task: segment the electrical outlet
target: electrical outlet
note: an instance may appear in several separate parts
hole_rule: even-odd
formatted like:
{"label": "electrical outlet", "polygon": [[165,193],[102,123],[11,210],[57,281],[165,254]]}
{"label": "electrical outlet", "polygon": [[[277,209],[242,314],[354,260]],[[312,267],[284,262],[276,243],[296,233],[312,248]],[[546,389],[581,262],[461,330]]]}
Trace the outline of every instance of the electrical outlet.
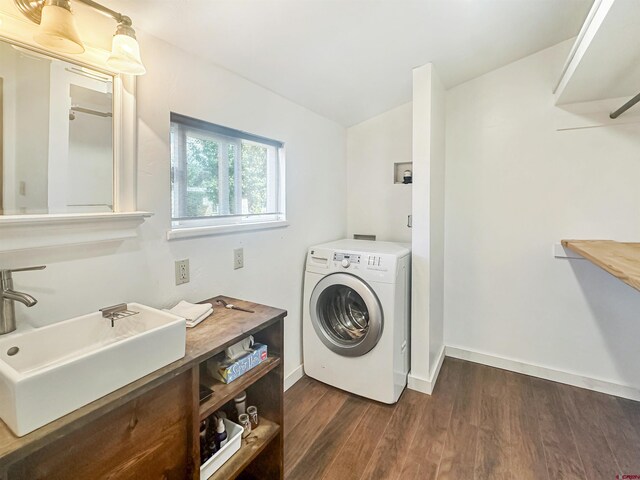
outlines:
{"label": "electrical outlet", "polygon": [[236,248],[238,249],[234,249],[234,269],[238,269],[243,268],[244,264],[243,255],[243,248]]}
{"label": "electrical outlet", "polygon": [[187,283],[190,281],[189,274],[189,262],[188,258],[183,260],[175,261],[175,279],[176,285]]}

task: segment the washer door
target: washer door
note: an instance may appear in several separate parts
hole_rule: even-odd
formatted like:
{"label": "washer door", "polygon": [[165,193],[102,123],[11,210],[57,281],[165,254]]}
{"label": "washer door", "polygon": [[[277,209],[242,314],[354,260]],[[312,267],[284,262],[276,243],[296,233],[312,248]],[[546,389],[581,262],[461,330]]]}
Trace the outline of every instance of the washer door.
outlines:
{"label": "washer door", "polygon": [[322,278],[313,290],[310,301],[310,315],[313,326],[320,340],[332,351],[343,356],[360,356],[365,354],[375,347],[381,337],[383,328],[383,312],[379,301],[375,293],[364,281],[353,275],[342,273],[335,273]]}

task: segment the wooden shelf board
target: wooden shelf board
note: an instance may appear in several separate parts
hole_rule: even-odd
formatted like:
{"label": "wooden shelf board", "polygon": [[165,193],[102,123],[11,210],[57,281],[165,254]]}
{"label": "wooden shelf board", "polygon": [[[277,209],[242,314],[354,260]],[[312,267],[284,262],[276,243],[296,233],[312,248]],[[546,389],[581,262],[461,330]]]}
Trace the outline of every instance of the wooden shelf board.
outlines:
{"label": "wooden shelf board", "polygon": [[246,438],[242,440],[241,448],[207,480],[231,480],[236,478],[246,467],[250,463],[261,453],[271,440],[275,438],[281,427],[277,424],[266,419],[260,417],[260,425]]}
{"label": "wooden shelf board", "polygon": [[579,254],[585,258],[635,289],[640,290],[640,243],[626,243],[609,240],[562,240],[562,245]]}
{"label": "wooden shelf board", "polygon": [[213,378],[207,374],[201,373],[200,383],[207,386],[213,390],[213,395],[200,405],[200,420],[202,420],[216,411],[226,403],[231,400],[241,392],[271,371],[280,365],[281,361],[280,357],[274,356],[269,356],[266,360],[259,365],[229,384],[225,384]]}

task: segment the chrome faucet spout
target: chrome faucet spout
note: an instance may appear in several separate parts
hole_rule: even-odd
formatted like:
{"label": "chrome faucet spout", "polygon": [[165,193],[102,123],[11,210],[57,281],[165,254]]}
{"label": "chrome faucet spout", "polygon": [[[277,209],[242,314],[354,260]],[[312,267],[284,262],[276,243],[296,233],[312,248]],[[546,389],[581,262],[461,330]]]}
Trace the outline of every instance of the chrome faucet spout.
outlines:
{"label": "chrome faucet spout", "polygon": [[3,297],[13,301],[17,301],[22,303],[28,307],[31,307],[37,304],[37,300],[35,298],[28,294],[11,290],[5,290],[2,295]]}
{"label": "chrome faucet spout", "polygon": [[36,270],[42,270],[46,266],[31,267],[12,269],[0,269],[0,335],[10,333],[16,329],[15,309],[14,302],[16,301],[22,303],[27,307],[31,307],[37,304],[37,300],[31,295],[13,290],[13,284],[12,273]]}

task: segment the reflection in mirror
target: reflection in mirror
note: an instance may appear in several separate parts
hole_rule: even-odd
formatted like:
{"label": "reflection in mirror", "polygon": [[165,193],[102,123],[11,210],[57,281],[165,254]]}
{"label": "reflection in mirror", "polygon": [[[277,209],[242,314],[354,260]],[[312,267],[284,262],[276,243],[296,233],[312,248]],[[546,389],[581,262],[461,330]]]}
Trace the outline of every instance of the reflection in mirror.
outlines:
{"label": "reflection in mirror", "polygon": [[0,41],[0,211],[3,215],[113,212],[113,180],[114,176],[113,133],[113,80],[111,76]]}

